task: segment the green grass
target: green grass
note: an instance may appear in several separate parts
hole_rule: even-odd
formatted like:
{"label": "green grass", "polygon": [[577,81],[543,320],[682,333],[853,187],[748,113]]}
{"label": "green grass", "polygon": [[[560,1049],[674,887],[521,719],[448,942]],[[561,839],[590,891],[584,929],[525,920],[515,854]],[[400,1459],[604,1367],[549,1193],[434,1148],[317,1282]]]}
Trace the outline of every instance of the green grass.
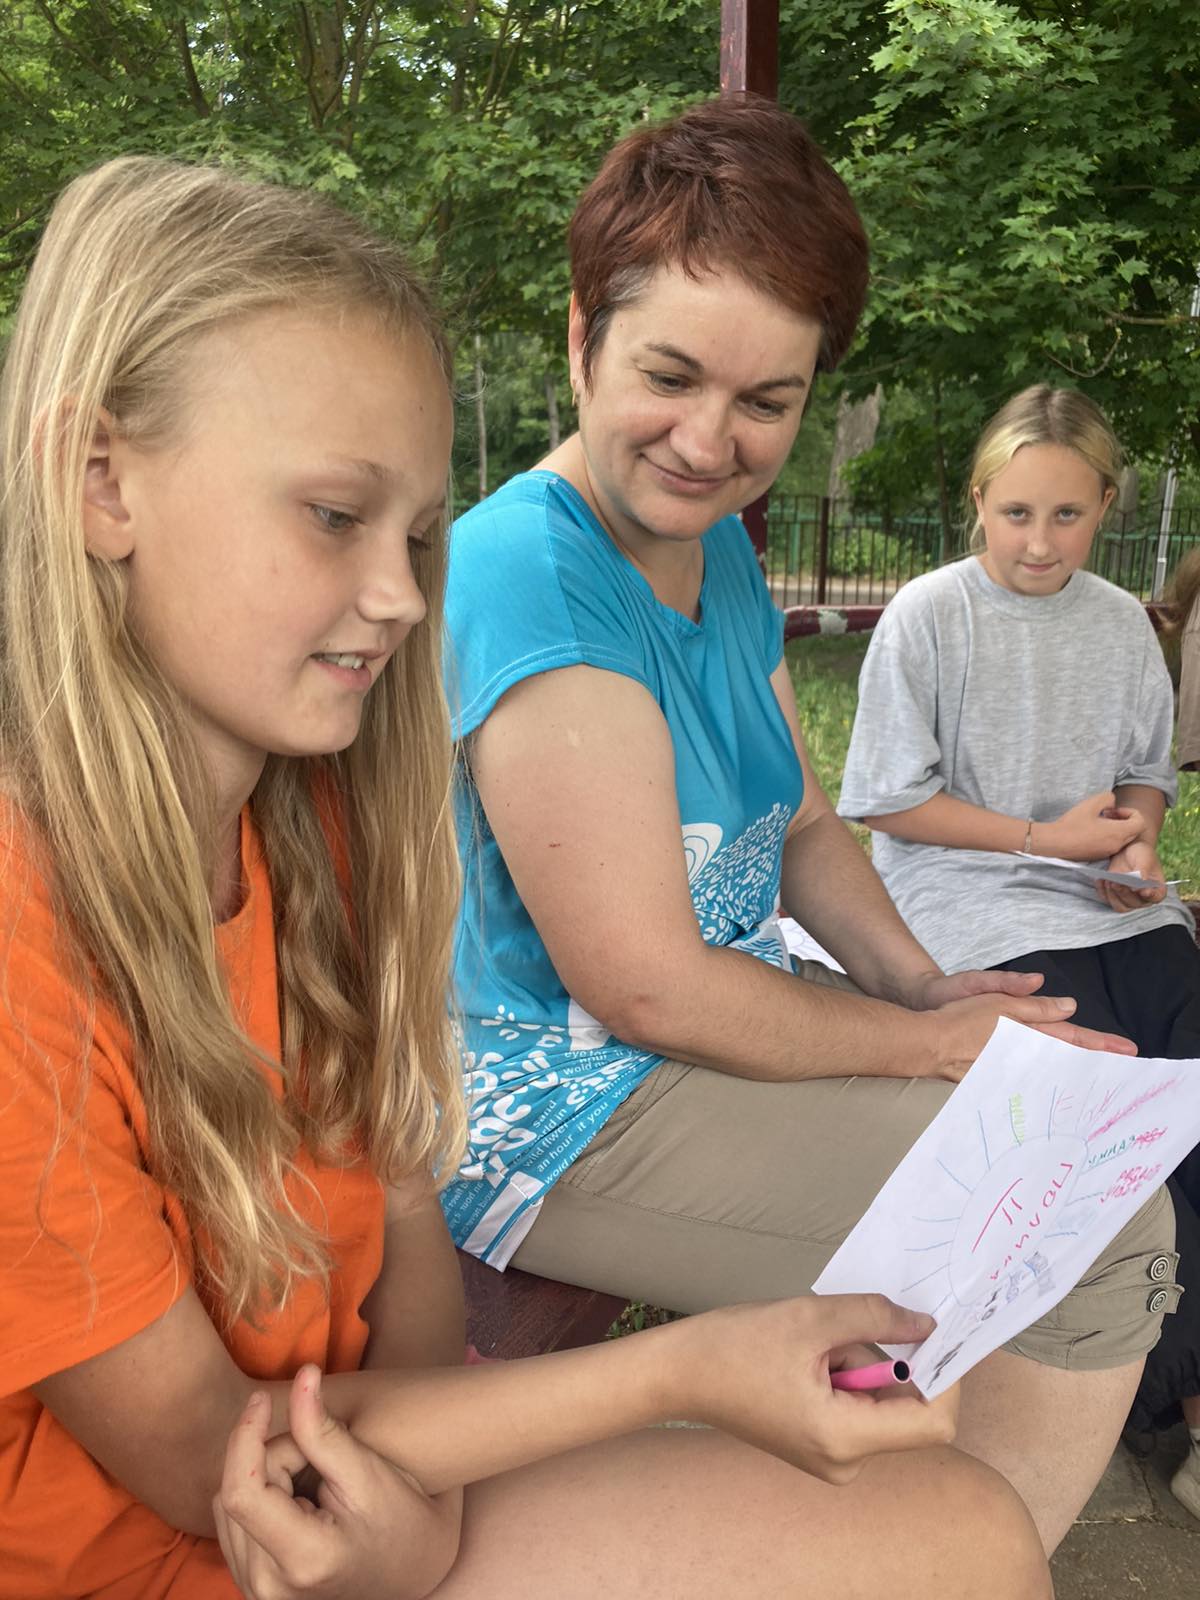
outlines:
{"label": "green grass", "polygon": [[[799,716],[809,752],[822,786],[836,803],[856,705],[858,673],[870,636],[863,634],[828,638],[815,637],[790,641],[785,652],[796,693]],[[1190,878],[1196,881],[1180,885],[1183,897],[1200,899],[1200,774],[1182,773],[1178,803],[1168,811],[1159,846],[1160,858],[1168,878]],[[868,830],[856,826],[853,830],[869,854],[870,844]]]}

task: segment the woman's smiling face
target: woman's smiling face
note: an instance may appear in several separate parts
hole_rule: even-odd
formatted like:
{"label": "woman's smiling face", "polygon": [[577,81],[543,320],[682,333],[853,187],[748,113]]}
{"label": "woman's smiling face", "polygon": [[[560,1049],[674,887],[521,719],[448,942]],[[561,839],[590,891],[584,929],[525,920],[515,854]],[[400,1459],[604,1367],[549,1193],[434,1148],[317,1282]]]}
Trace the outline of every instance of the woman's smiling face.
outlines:
{"label": "woman's smiling face", "polygon": [[659,267],[634,301],[615,311],[592,363],[590,383],[583,380],[583,324],[573,302],[570,325],[570,369],[579,394],[579,427],[589,483],[599,513],[622,544],[641,546],[646,540],[693,541],[722,517],[739,511],[769,488],[782,468],[796,436],[820,348],[821,326],[755,289],[735,271],[720,271],[693,278],[674,267]]}

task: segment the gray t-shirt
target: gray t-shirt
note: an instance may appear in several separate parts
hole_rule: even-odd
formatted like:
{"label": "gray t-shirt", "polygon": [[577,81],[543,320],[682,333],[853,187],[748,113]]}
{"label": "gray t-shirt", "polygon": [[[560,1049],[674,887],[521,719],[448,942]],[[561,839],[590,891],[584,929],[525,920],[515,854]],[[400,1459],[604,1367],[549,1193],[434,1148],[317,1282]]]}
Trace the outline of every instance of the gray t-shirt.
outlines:
{"label": "gray t-shirt", "polygon": [[[1026,597],[993,583],[976,557],[969,557],[907,583],[886,607],[861,668],[858,706],[837,811],[855,821],[916,807],[941,790],[977,806],[1020,818],[1050,821],[1089,795],[1123,784],[1153,785],[1173,803],[1177,785],[1170,753],[1173,711],[1171,683],[1149,620],[1138,600],[1093,574],[1077,570],[1057,595]],[[1117,914],[1101,900],[1093,883],[1018,855],[933,846],[873,833],[873,860],[902,917],[935,960],[948,972],[987,966],[1037,950],[1088,948],[1174,923],[1191,929],[1191,918],[1172,889],[1161,904]]]}

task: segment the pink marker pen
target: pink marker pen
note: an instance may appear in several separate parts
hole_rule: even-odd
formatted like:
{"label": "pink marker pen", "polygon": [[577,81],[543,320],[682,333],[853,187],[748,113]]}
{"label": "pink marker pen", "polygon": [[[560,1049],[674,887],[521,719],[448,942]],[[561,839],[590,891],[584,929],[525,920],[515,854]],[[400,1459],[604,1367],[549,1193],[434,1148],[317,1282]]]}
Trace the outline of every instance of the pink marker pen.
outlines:
{"label": "pink marker pen", "polygon": [[834,1389],[854,1391],[879,1389],[910,1381],[910,1367],[904,1360],[889,1360],[863,1367],[832,1372],[830,1376],[831,1385]]}

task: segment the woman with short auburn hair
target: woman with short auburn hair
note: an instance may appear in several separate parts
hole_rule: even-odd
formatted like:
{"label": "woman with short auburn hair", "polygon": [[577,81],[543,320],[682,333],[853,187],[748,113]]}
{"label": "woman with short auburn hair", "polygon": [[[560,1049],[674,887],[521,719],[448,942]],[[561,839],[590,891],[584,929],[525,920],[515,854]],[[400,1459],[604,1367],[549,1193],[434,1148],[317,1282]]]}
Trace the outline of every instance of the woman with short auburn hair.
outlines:
{"label": "woman with short auburn hair", "polygon": [[[447,597],[451,690],[464,757],[460,800],[466,891],[455,958],[470,1124],[467,1158],[442,1199],[458,1244],[485,1259],[685,1311],[805,1291],[982,1048],[1002,1014],[1088,1046],[1129,1047],[1070,1025],[1074,1001],[1038,996],[1036,974],[943,973],[907,931],[872,868],[820,789],[805,751],[775,607],[737,514],[775,482],[796,437],[816,372],[832,370],[848,348],[865,296],[868,244],[850,196],[800,122],[769,102],[739,97],[695,106],[661,127],[641,127],[614,148],[581,199],[569,232],[574,280],[567,344],[580,428],[550,455],[461,518],[452,535]],[[1171,1209],[1160,1193],[1092,1269],[1087,1287],[972,1374],[964,1387],[963,1445],[1004,1472],[1028,1502],[1048,1550],[1057,1544],[1106,1464],[1162,1317],[1146,1309],[1145,1270],[1173,1241]],[[810,930],[849,973],[793,963],[779,934],[778,907]]]}

